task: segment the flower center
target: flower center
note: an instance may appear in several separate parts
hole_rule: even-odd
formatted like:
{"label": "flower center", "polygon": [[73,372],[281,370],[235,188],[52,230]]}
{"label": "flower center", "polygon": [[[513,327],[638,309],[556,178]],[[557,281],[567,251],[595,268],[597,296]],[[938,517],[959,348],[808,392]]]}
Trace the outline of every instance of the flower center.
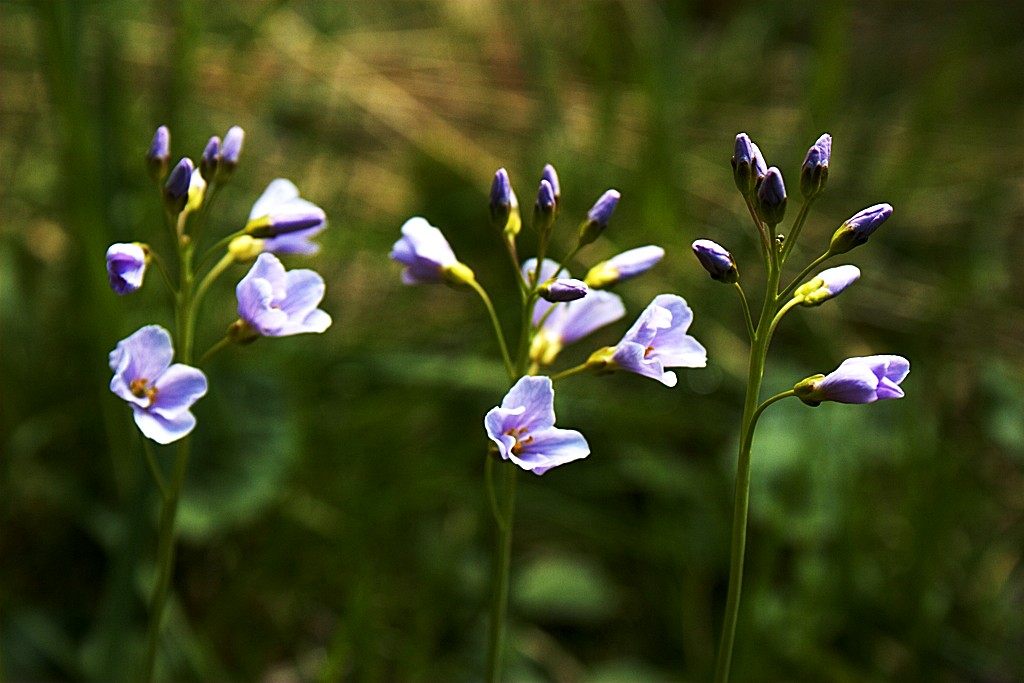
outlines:
{"label": "flower center", "polygon": [[512,453],[518,455],[521,451],[524,445],[531,443],[533,440],[533,436],[525,436],[528,432],[526,427],[519,427],[515,428],[512,428],[506,431],[505,434],[512,436],[516,439],[516,444],[511,448]]}
{"label": "flower center", "polygon": [[132,394],[139,398],[148,398],[151,405],[158,391],[157,387],[149,385],[149,380],[145,378],[137,378],[130,383],[129,388]]}
{"label": "flower center", "polygon": [[644,358],[648,358],[653,351],[655,351],[655,347],[652,345],[645,347],[644,356]]}

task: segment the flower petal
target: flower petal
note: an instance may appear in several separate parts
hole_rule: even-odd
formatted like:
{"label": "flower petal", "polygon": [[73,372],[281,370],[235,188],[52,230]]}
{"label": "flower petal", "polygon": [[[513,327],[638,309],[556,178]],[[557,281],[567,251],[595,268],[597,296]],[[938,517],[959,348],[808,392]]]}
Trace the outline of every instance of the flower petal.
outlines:
{"label": "flower petal", "polygon": [[164,417],[155,413],[150,412],[133,404],[134,417],[136,424],[144,436],[162,445],[171,443],[189,434],[195,426],[196,420],[193,414],[187,411],[170,418]]}
{"label": "flower petal", "polygon": [[553,428],[533,433],[533,440],[523,446],[518,454],[512,454],[508,457],[516,464],[539,475],[556,466],[587,457],[590,452],[589,445],[581,433],[575,430]]}
{"label": "flower petal", "polygon": [[206,377],[202,371],[196,368],[182,364],[173,364],[157,380],[155,385],[157,392],[148,410],[168,419],[176,417],[188,409],[200,398],[206,394],[208,386]]}

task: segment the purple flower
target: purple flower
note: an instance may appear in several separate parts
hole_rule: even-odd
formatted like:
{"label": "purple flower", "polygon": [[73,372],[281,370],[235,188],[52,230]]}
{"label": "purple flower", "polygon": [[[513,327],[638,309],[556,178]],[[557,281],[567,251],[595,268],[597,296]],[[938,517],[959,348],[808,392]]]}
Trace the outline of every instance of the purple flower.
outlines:
{"label": "purple flower", "polygon": [[524,469],[539,475],[556,466],[586,457],[590,452],[589,445],[579,431],[554,428],[555,419],[553,386],[550,377],[524,376],[515,384],[504,398],[500,407],[495,407],[486,414],[484,423],[488,436],[496,445],[502,459],[509,460]]}
{"label": "purple flower", "polygon": [[538,288],[539,295],[545,300],[549,302],[568,302],[578,300],[584,298],[588,293],[588,287],[586,283],[577,279],[567,278],[556,278],[542,283]]}
{"label": "purple flower", "polygon": [[186,157],[180,160],[170,173],[164,186],[164,194],[165,202],[170,210],[175,213],[179,213],[184,207],[189,198],[189,192],[193,174],[195,168],[193,162]]}
{"label": "purple flower", "polygon": [[832,137],[825,132],[809,149],[801,168],[800,185],[802,194],[808,198],[815,198],[823,192],[827,183],[830,159]]}
{"label": "purple flower", "polygon": [[664,293],[655,298],[617,345],[595,352],[587,364],[597,372],[620,369],[653,378],[670,387],[676,386],[677,381],[675,373],[664,370],[670,367],[705,367],[707,355],[704,347],[686,332],[692,320],[692,311],[680,296]]}
{"label": "purple flower", "polygon": [[402,275],[403,282],[408,285],[421,284],[433,284],[445,282],[455,285],[467,283],[473,279],[472,271],[457,260],[450,246],[440,230],[421,217],[414,217],[406,221],[401,228],[403,237],[394,244],[389,257],[405,266]]}
{"label": "purple flower", "polygon": [[558,176],[556,171],[552,164],[549,163],[544,166],[542,173],[542,179],[548,181],[552,189],[553,195],[555,201],[556,213],[560,199],[560,185]]}
{"label": "purple flower", "polygon": [[897,355],[877,355],[865,357],[848,358],[834,371],[826,376],[820,374],[808,378],[795,385],[794,391],[799,398],[809,405],[816,406],[825,401],[853,404],[871,403],[880,400],[902,398],[905,394],[898,385],[909,375],[910,365],[907,359]]}
{"label": "purple flower", "polygon": [[534,227],[542,233],[546,232],[551,226],[555,217],[556,205],[556,201],[553,187],[547,179],[542,179],[540,182],[535,203],[534,212]]}
{"label": "purple flower", "polygon": [[142,286],[145,273],[148,262],[148,250],[145,246],[138,243],[117,243],[110,246],[106,253],[106,264],[110,286],[115,293],[123,295],[135,292]]}
{"label": "purple flower", "polygon": [[758,183],[756,191],[757,195],[756,207],[758,214],[764,222],[773,227],[782,222],[786,210],[787,196],[781,171],[775,167],[770,167],[763,179]]}
{"label": "purple flower", "polygon": [[713,241],[705,239],[700,239],[693,242],[692,248],[700,263],[713,279],[724,283],[731,284],[737,282],[739,278],[737,267],[731,253]]}
{"label": "purple flower", "polygon": [[298,188],[288,179],[279,178],[272,181],[253,205],[245,229],[246,233],[255,238],[265,238],[262,243],[263,251],[278,254],[311,254],[319,251],[319,245],[310,240],[327,227],[326,214],[321,208],[309,201],[300,197]]}
{"label": "purple flower", "polygon": [[833,235],[828,252],[833,255],[844,253],[865,243],[868,239],[891,215],[893,211],[893,207],[887,203],[880,203],[862,210],[843,223]]}
{"label": "purple flower", "polygon": [[232,126],[224,137],[223,144],[220,151],[220,161],[232,169],[237,166],[242,149],[244,140],[244,130],[238,126]]}
{"label": "purple flower", "polygon": [[490,191],[489,208],[493,224],[513,237],[519,232],[521,225],[518,201],[513,189],[506,169],[500,168],[495,174]]}
{"label": "purple flower", "polygon": [[147,169],[150,175],[155,181],[159,182],[167,172],[168,165],[170,157],[170,135],[169,130],[166,126],[160,125],[156,131],[146,155]]}
{"label": "purple flower", "polygon": [[200,159],[199,166],[200,171],[205,179],[214,180],[221,154],[221,141],[219,137],[215,135],[210,138],[206,146]]}
{"label": "purple flower", "polygon": [[796,289],[793,297],[800,299],[800,305],[813,306],[819,305],[836,296],[859,279],[861,273],[858,267],[851,265],[843,265],[822,271],[814,278]]}
{"label": "purple flower", "polygon": [[317,307],[323,299],[325,287],[322,277],[314,271],[306,269],[286,270],[276,256],[268,253],[261,253],[248,273],[237,285],[236,292],[241,325],[235,331],[235,341],[246,341],[259,336],[279,337],[303,333],[322,333],[332,324],[331,316]]}
{"label": "purple flower", "polygon": [[595,203],[588,213],[587,218],[580,227],[579,236],[579,245],[583,246],[591,243],[597,239],[607,226],[621,196],[617,190],[611,189],[605,192]]}
{"label": "purple flower", "polygon": [[110,386],[111,391],[131,405],[136,424],[145,437],[162,444],[168,444],[189,434],[197,422],[189,408],[207,392],[207,379],[199,369],[182,364],[172,364],[173,350],[170,334],[161,326],[151,325],[142,328],[120,342],[109,355],[109,365],[114,374]]}
{"label": "purple flower", "polygon": [[584,281],[591,287],[597,289],[605,288],[644,273],[660,261],[663,257],[665,252],[660,246],[648,245],[623,252],[605,261],[598,263],[589,270]]}
{"label": "purple flower", "polygon": [[[566,303],[553,304],[541,299],[535,304],[532,320],[533,325],[539,326],[533,339],[530,350],[530,360],[541,365],[550,365],[564,347],[625,316],[625,308],[620,297],[610,292],[596,290],[589,292],[584,298]],[[540,282],[546,282],[557,275],[568,277],[568,272],[553,261],[545,259],[541,267]],[[529,259],[522,266],[524,276],[528,282],[536,267],[536,259]]]}

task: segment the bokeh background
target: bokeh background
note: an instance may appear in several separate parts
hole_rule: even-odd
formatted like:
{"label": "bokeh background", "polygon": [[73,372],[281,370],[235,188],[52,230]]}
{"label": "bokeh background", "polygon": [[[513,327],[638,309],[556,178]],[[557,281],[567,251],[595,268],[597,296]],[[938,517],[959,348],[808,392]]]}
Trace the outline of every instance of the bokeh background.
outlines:
{"label": "bokeh background", "polygon": [[[898,352],[913,362],[904,400],[866,406],[780,404],[766,413],[755,441],[749,549],[734,680],[1009,682],[1024,677],[1024,164],[1024,10],[1015,2],[880,1],[566,2],[471,0],[320,2],[5,1],[0,12],[0,679],[17,680],[131,680],[141,646],[155,547],[156,496],[128,410],[109,391],[108,350],[144,323],[174,324],[158,277],[133,297],[117,298],[106,285],[102,254],[111,241],[162,240],[159,203],[141,160],[157,125],[171,126],[173,155],[198,157],[208,137],[240,124],[247,132],[242,164],[218,201],[211,233],[236,230],[269,180],[287,176],[331,218],[320,255],[287,263],[322,272],[334,325],[327,333],[264,341],[219,355],[207,368],[212,392],[200,402],[163,663],[166,680],[469,681],[481,679],[493,531],[482,484],[485,413],[507,389],[494,340],[478,299],[444,287],[403,287],[388,253],[405,218],[420,214],[443,229],[460,258],[473,267],[514,330],[516,297],[500,241],[488,225],[487,194],[495,168],[506,166],[526,207],[546,161],[560,170],[564,207],[555,242],[564,251],[584,211],[609,186],[624,196],[605,236],[572,264],[576,271],[628,247],[660,243],[669,253],[651,274],[620,286],[628,318],[566,352],[563,366],[618,338],[654,294],[680,292],[696,310],[692,333],[709,348],[709,368],[683,372],[675,390],[633,375],[570,379],[558,386],[559,423],[585,432],[594,451],[588,460],[520,481],[507,675],[521,681],[701,681],[710,677],[726,585],[733,476],[745,359],[742,323],[733,291],[709,280],[689,252],[690,241],[708,236],[732,249],[753,298],[762,284],[755,236],[730,175],[735,133],[748,132],[796,190],[797,169],[808,146],[825,130],[835,137],[829,190],[815,205],[793,263],[818,255],[839,222],[868,205],[887,200],[896,212],[867,245],[847,255],[863,278],[837,301],[789,315],[775,339],[766,375],[766,396],[855,355]],[[201,351],[233,320],[238,267],[210,293],[196,344]]]}

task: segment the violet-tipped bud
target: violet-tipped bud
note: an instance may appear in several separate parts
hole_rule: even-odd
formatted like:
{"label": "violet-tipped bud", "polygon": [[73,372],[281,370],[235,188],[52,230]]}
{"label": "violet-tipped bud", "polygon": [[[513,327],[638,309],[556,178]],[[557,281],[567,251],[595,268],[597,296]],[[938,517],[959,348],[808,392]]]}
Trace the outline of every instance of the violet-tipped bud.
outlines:
{"label": "violet-tipped bud", "polygon": [[800,305],[809,306],[817,306],[836,296],[859,279],[861,273],[858,267],[851,265],[844,265],[824,270],[811,280],[798,287],[794,293],[794,298],[798,299]]}
{"label": "violet-tipped bud", "polygon": [[756,209],[759,216],[766,224],[773,227],[782,222],[785,214],[787,199],[786,191],[781,171],[776,167],[770,167],[767,171],[765,176],[758,184],[756,190]]}
{"label": "violet-tipped bud", "polygon": [[746,133],[739,133],[736,138],[734,155],[731,160],[736,186],[745,197],[750,196],[759,180],[763,179],[767,171],[767,167],[758,147],[754,144]]}
{"label": "violet-tipped bud", "polygon": [[161,182],[167,173],[170,155],[170,136],[169,129],[161,124],[156,131],[146,155],[147,171],[151,178],[157,183]]}
{"label": "violet-tipped bud", "polygon": [[832,139],[830,135],[825,133],[809,148],[801,168],[800,187],[802,195],[809,200],[816,198],[824,192],[828,178]]}
{"label": "violet-tipped bud", "polygon": [[549,163],[544,166],[542,173],[542,179],[547,181],[551,186],[554,199],[556,216],[560,207],[559,206],[561,197],[560,192],[560,185],[557,173],[553,165]]}
{"label": "violet-tipped bud", "polygon": [[596,240],[604,231],[616,207],[621,195],[617,190],[608,189],[595,203],[588,213],[588,217],[582,224],[579,230],[578,247],[586,246]]}
{"label": "violet-tipped bud", "polygon": [[214,180],[220,160],[221,150],[221,141],[219,137],[215,135],[210,138],[204,150],[199,162],[199,168],[202,175],[205,179]]}
{"label": "violet-tipped bud", "polygon": [[555,218],[556,202],[553,187],[547,179],[541,179],[534,208],[533,224],[535,229],[543,235],[549,234]]}
{"label": "violet-tipped bud", "polygon": [[828,255],[836,255],[845,253],[856,247],[865,243],[873,232],[892,215],[893,207],[887,203],[880,203],[862,210],[844,222],[833,235],[828,251]]}
{"label": "violet-tipped bud", "polygon": [[513,189],[506,169],[501,168],[496,171],[490,192],[489,207],[492,223],[497,228],[503,231],[507,239],[512,240],[517,236],[521,228],[521,220],[518,201]]}
{"label": "violet-tipped bud", "polygon": [[181,159],[170,173],[165,184],[163,193],[165,205],[171,213],[176,215],[184,209],[189,198],[189,191],[193,172],[195,168],[193,162],[187,157]]}
{"label": "violet-tipped bud", "polygon": [[245,132],[240,126],[232,126],[225,135],[220,150],[215,179],[218,183],[226,182],[234,172],[238,164],[244,141]]}
{"label": "violet-tipped bud", "polygon": [[825,401],[831,401],[850,404],[865,404],[880,400],[902,398],[905,392],[898,385],[909,375],[910,365],[906,358],[896,355],[877,355],[873,356],[849,358],[829,375],[816,374],[797,383],[793,390],[796,396],[807,405],[816,406]]}
{"label": "violet-tipped bud", "polygon": [[714,280],[728,284],[736,283],[739,279],[738,269],[731,253],[720,245],[708,239],[700,239],[693,242],[692,248],[699,262]]}
{"label": "violet-tipped bud", "polygon": [[538,287],[537,291],[540,297],[550,302],[566,302],[573,301],[584,298],[588,292],[588,285],[582,281],[571,278],[557,278],[546,281]]}
{"label": "violet-tipped bud", "polygon": [[603,289],[646,272],[662,259],[665,252],[660,246],[648,245],[623,252],[605,261],[598,263],[589,270],[585,278],[586,285],[595,289]]}

